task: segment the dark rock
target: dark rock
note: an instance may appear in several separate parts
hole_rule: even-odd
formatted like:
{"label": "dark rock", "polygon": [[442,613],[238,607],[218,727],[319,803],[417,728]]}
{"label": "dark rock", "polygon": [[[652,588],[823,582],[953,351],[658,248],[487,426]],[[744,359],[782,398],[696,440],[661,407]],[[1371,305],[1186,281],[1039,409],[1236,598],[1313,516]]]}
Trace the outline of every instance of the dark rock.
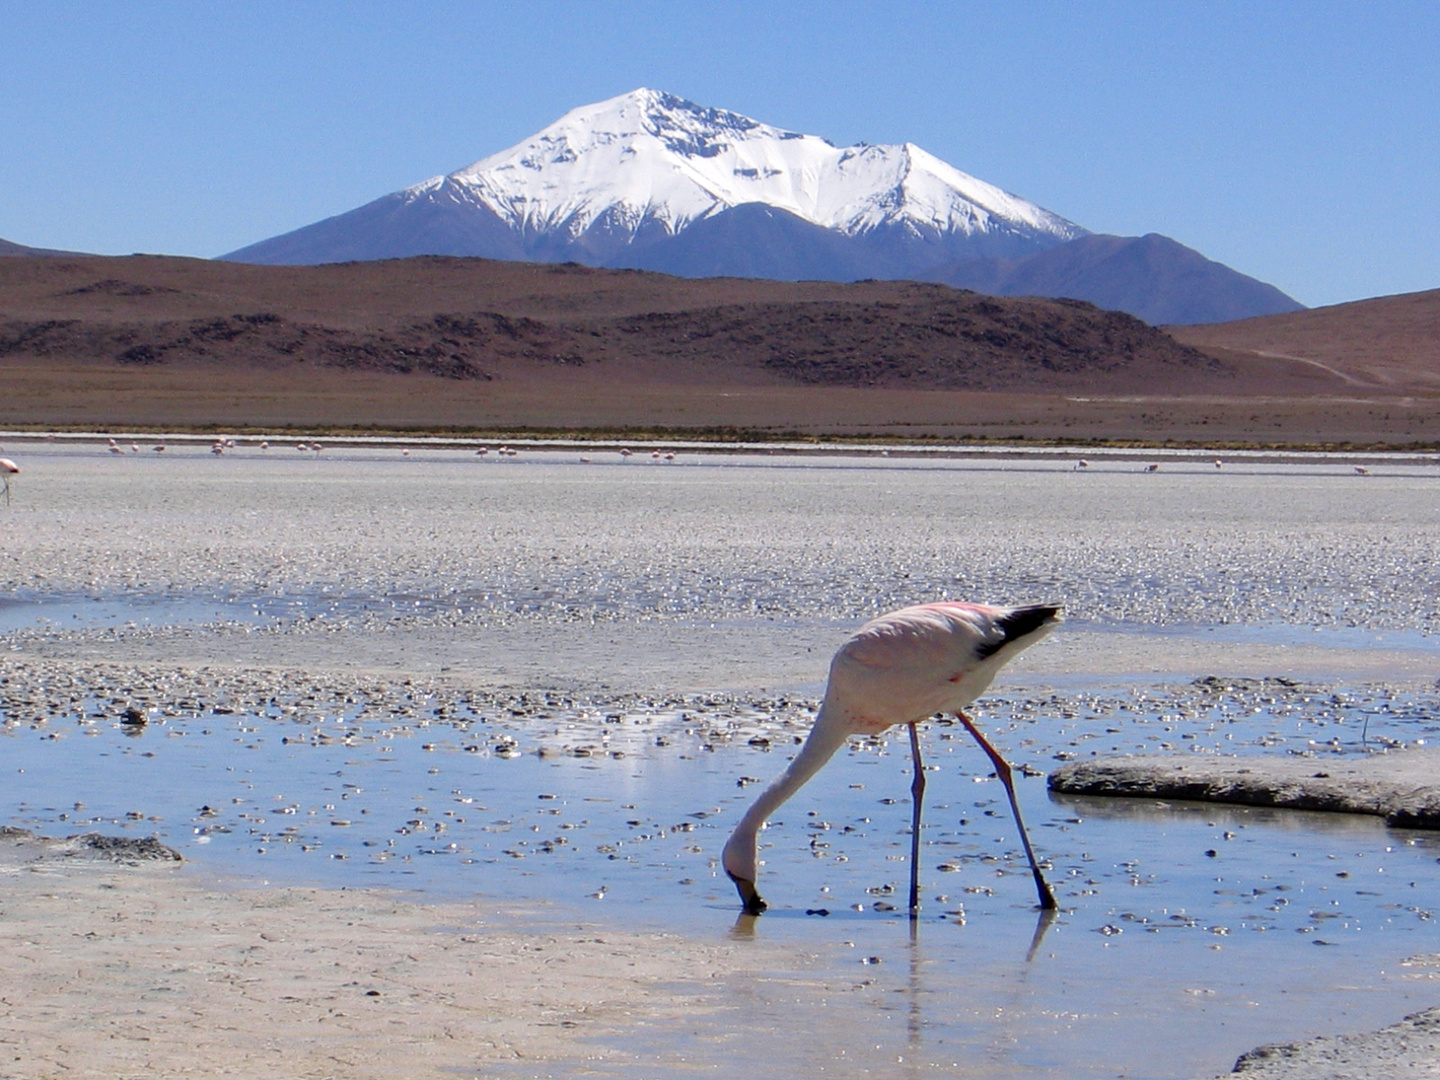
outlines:
{"label": "dark rock", "polygon": [[86,833],[69,838],[70,842],[87,851],[119,861],[183,861],[182,855],[177,851],[163,844],[155,837],[136,838],[107,836],[97,833]]}

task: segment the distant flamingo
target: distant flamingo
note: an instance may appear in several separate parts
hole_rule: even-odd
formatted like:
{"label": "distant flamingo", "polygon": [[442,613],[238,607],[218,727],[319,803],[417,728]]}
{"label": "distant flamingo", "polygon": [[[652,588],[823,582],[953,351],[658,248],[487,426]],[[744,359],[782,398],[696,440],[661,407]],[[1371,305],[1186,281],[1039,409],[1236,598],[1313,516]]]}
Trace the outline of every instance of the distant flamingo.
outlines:
{"label": "distant flamingo", "polygon": [[11,501],[10,482],[10,477],[20,474],[20,468],[15,462],[7,458],[0,458],[0,491],[4,496],[6,505],[9,506]]}
{"label": "distant flamingo", "polygon": [[987,689],[998,670],[1021,651],[1043,638],[1060,619],[1058,606],[1041,605],[1012,608],[944,602],[901,609],[866,623],[840,648],[832,661],[825,695],[808,738],[785,772],[758,797],[733,831],[723,850],[722,862],[748,914],[760,914],[767,906],[757,891],[757,835],[769,816],[806,783],[854,734],[876,735],[897,724],[908,725],[913,760],[910,917],[916,919],[919,907],[918,867],[921,811],[925,781],[916,724],[938,713],[953,713],[987,753],[1005,787],[1036,884],[1041,909],[1055,909],[1056,901],[1038,866],[1020,814],[1009,766],[962,710]]}
{"label": "distant flamingo", "polygon": [[1145,466],[1145,472],[1149,473],[1153,473],[1158,471],[1160,467],[1158,463],[1150,463]]}
{"label": "distant flamingo", "polygon": [[1214,466],[1217,470],[1223,468],[1223,460],[1218,458],[1214,460]]}
{"label": "distant flamingo", "polygon": [[1355,465],[1354,468],[1355,473],[1359,475],[1369,475],[1369,469],[1364,466],[1359,465]]}

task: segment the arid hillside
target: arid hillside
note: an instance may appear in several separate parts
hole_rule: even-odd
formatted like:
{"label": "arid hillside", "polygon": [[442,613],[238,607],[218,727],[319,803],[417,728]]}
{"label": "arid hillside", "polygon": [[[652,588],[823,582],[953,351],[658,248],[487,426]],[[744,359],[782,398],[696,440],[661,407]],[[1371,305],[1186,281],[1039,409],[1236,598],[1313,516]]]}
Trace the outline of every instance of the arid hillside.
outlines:
{"label": "arid hillside", "polygon": [[1250,358],[1279,359],[1310,365],[1337,375],[1354,391],[1364,389],[1398,392],[1440,392],[1440,289],[1365,300],[1289,314],[1243,320],[1224,324],[1166,328],[1176,339],[1219,357],[1242,362]]}
{"label": "arid hillside", "polygon": [[196,364],[277,368],[304,365],[487,380],[512,378],[528,367],[597,368],[599,374],[683,381],[986,390],[1112,387],[1132,391],[1151,386],[1188,385],[1223,374],[1225,366],[1130,317],[1076,302],[988,297],[939,285],[906,283],[798,284],[722,279],[692,281],[647,273],[439,258],[310,267],[261,267],[182,259],[132,257],[117,259],[8,259],[0,262],[0,357],[65,358],[136,366]]}
{"label": "arid hillside", "polygon": [[308,267],[261,266],[154,256],[109,257],[0,257],[0,424],[523,429],[746,429],[754,432],[1012,438],[1106,438],[1216,442],[1416,442],[1432,429],[1440,393],[1415,402],[1398,379],[1356,397],[1356,382],[1341,362],[1321,363],[1215,345],[1182,327],[1174,337],[1129,316],[1073,301],[990,297],[941,285],[898,282],[831,283],[679,278],[645,272],[434,257]]}

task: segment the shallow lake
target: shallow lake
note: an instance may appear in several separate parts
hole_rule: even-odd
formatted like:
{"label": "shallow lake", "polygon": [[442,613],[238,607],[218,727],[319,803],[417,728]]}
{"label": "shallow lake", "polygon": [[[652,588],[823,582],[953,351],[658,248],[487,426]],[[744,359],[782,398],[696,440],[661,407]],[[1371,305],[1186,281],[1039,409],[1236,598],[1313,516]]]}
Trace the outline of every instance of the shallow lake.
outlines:
{"label": "shallow lake", "polygon": [[[244,883],[298,881],[544,901],[566,917],[794,946],[798,968],[722,1001],[718,1014],[692,1028],[632,1033],[676,1068],[770,1076],[829,1074],[1187,1077],[1219,1073],[1256,1043],[1381,1025],[1437,1001],[1440,838],[1361,817],[1049,796],[1041,777],[1062,759],[1130,752],[1350,755],[1434,743],[1440,710],[1434,675],[1420,680],[1437,628],[1437,470],[1419,463],[1364,477],[1338,466],[1167,464],[1152,475],[1132,463],[1014,462],[724,458],[581,463],[573,451],[483,462],[457,452],[354,449],[276,460],[248,447],[216,461],[195,453],[112,458],[77,447],[39,447],[1,524],[6,540],[0,705],[0,822],[54,834],[95,830],[159,836],[190,859],[189,873]],[[913,933],[903,913],[909,844],[909,749],[903,738],[856,743],[781,811],[762,837],[767,915],[745,920],[715,860],[732,823],[804,735],[832,647],[873,611],[934,597],[1069,601],[1071,620],[983,701],[978,720],[1021,769],[1021,802],[1063,910],[1042,922],[1002,791],[963,729],[933,722],[924,735],[930,782],[923,850],[924,913]],[[803,976],[865,990],[861,1015],[798,1015],[785,979]],[[1163,655],[1163,677],[1138,678],[1128,656]],[[1306,649],[1299,674],[1266,648]],[[1376,678],[1392,655],[1406,659],[1404,677]],[[147,725],[120,722],[130,704],[147,709]],[[1343,671],[1355,654],[1367,654],[1364,678]],[[425,654],[407,662],[398,643],[419,641]],[[474,642],[504,640],[503,656]]]}

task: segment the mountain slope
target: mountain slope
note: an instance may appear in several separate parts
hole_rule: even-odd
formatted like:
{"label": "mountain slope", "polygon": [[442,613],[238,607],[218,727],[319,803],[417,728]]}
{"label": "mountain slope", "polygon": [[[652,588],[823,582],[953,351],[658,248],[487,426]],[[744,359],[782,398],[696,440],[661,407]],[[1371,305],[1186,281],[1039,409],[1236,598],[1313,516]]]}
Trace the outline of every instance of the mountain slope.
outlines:
{"label": "mountain slope", "polygon": [[1155,325],[1211,323],[1304,310],[1303,306],[1275,287],[1242,274],[1162,235],[1152,234],[1136,238],[1101,235],[1086,236],[1033,255],[1013,260],[969,260],[938,269],[925,278],[998,295],[1068,297],[1088,301],[1106,309],[1126,311]]}
{"label": "mountain slope", "polygon": [[0,257],[47,257],[81,255],[81,253],[58,250],[35,248],[0,239]]}
{"label": "mountain slope", "polygon": [[[835,257],[817,262],[813,253],[797,259],[810,276],[848,277],[850,265],[870,265],[881,251],[902,277],[939,261],[1027,254],[1085,234],[1078,225],[954,168],[913,144],[837,147],[819,137],[785,131],[724,110],[706,108],[657,91],[644,89],[574,110],[527,141],[445,176],[436,177],[347,213],[223,256],[234,261],[293,264],[431,253],[634,266],[649,249],[657,260],[683,263],[694,255],[661,253],[665,241],[681,237],[693,227],[745,207],[766,207],[830,233]],[[729,257],[708,256],[708,261],[733,274]],[[729,252],[757,246],[759,238],[740,244],[737,236]],[[748,212],[736,221],[769,222]]]}
{"label": "mountain slope", "polygon": [[1298,312],[1209,326],[1169,326],[1171,336],[1219,357],[1256,358],[1285,361],[1340,376],[1351,388],[1416,390],[1433,394],[1440,391],[1440,289],[1376,298]]}
{"label": "mountain slope", "polygon": [[926,279],[997,294],[1079,298],[1159,324],[1222,321],[1301,308],[1286,295],[1156,234],[1135,238],[1098,236],[1042,208],[956,169],[913,144],[837,147],[819,137],[785,131],[725,110],[708,108],[644,88],[573,112],[514,147],[342,214],[232,252],[223,259],[250,263],[302,265],[437,254],[653,270],[685,276],[760,277],[783,280]]}

